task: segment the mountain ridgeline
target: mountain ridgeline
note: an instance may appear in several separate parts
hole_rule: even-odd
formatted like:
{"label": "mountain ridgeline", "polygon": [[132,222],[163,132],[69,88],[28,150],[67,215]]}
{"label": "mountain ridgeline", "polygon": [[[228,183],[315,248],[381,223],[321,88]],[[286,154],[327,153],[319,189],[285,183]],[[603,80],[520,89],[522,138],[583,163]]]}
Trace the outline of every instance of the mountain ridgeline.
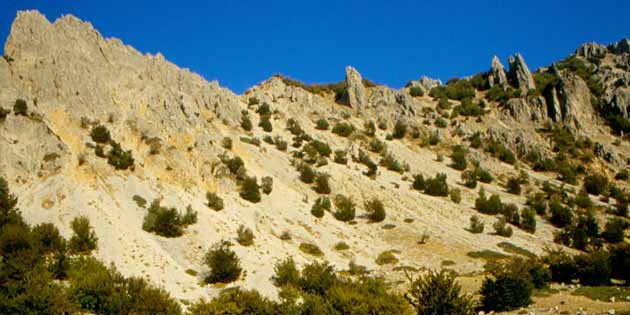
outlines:
{"label": "mountain ridgeline", "polygon": [[397,90],[368,80],[348,65],[344,82],[311,85],[278,74],[238,95],[166,60],[161,54],[142,54],[115,38],[105,38],[88,23],[68,14],[51,23],[37,11],[19,11],[13,23],[0,63],[0,314],[467,314],[494,311],[541,313],[587,311],[591,314],[630,311],[630,258],[628,207],[630,198],[630,38],[607,45],[587,42],[566,58],[532,71],[518,52],[507,60],[507,69],[495,55],[488,70],[444,83],[424,76]]}

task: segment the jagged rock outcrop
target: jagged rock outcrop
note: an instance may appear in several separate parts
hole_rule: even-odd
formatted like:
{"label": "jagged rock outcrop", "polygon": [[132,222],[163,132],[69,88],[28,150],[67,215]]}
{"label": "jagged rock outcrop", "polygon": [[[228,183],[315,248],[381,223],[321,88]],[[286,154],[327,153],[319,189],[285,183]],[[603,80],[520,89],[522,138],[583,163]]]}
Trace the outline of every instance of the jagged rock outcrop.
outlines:
{"label": "jagged rock outcrop", "polygon": [[558,98],[560,102],[560,108],[562,115],[562,125],[575,134],[588,132],[594,125],[593,108],[591,104],[591,94],[587,85],[579,76],[569,73],[561,77],[557,87]]}
{"label": "jagged rock outcrop", "polygon": [[366,105],[366,90],[363,84],[361,75],[357,70],[350,66],[347,66],[345,70],[346,72],[346,85],[347,101],[349,105],[353,108],[358,109],[363,109]]}
{"label": "jagged rock outcrop", "polygon": [[622,115],[624,118],[629,119],[630,117],[630,88],[619,88],[612,91],[612,96],[609,102],[611,108]]}
{"label": "jagged rock outcrop", "polygon": [[516,53],[515,55],[509,57],[509,67],[508,78],[513,86],[521,90],[523,96],[526,94],[529,89],[535,89],[535,83],[532,75],[529,69],[520,53]]}
{"label": "jagged rock outcrop", "polygon": [[588,59],[588,58],[592,58],[594,57],[598,58],[606,54],[608,50],[607,47],[601,44],[592,42],[590,43],[586,43],[580,46],[575,52],[576,55],[584,57]]}
{"label": "jagged rock outcrop", "polygon": [[442,85],[442,82],[438,79],[433,79],[426,76],[422,76],[419,81],[419,85],[427,92],[429,92],[432,88],[437,87]]}
{"label": "jagged rock outcrop", "polygon": [[621,54],[630,52],[630,39],[628,38],[624,38],[618,42],[609,46],[608,49],[613,53],[617,54]]}
{"label": "jagged rock outcrop", "polygon": [[488,80],[491,88],[493,85],[505,86],[508,84],[508,79],[504,67],[501,63],[498,57],[495,55],[492,59],[491,67],[490,71],[488,75]]}

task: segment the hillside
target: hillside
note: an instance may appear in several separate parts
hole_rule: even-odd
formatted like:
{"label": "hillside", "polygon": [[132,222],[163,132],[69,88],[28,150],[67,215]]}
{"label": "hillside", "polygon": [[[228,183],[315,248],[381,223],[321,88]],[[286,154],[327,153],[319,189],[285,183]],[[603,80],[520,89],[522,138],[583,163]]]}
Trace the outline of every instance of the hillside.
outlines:
{"label": "hillside", "polygon": [[[456,272],[465,292],[477,293],[484,278],[486,260],[472,257],[469,253],[486,250],[512,255],[505,242],[542,257],[548,248],[560,248],[575,254],[582,251],[570,241],[558,245],[559,224],[552,224],[549,213],[535,216],[535,233],[513,225],[512,237],[497,236],[492,228],[499,216],[480,213],[475,204],[481,186],[487,196],[498,194],[504,204],[515,204],[522,214],[529,196],[555,190],[574,215],[592,213],[601,229],[616,216],[609,210],[627,206],[629,181],[622,176],[630,162],[630,39],[607,45],[585,43],[564,60],[531,72],[520,53],[510,58],[508,71],[495,56],[490,68],[477,75],[444,83],[423,77],[398,90],[364,80],[355,68],[346,67],[346,81],[328,85],[309,85],[277,75],[238,95],[166,60],[162,55],[142,54],[117,39],[102,37],[90,24],[68,14],[52,23],[36,11],[17,12],[0,64],[0,176],[6,179],[19,201],[17,206],[29,225],[52,222],[66,239],[72,236],[71,221],[78,216],[87,217],[98,238],[98,246],[91,254],[106,264],[112,263],[124,276],[141,276],[185,304],[215,296],[227,286],[254,289],[273,300],[279,297],[273,281],[274,264],[291,256],[300,267],[316,259],[328,261],[338,270],[347,270],[351,262],[365,267],[374,275],[384,276],[401,293],[407,287],[406,274],[445,267]],[[208,248],[222,240],[231,241],[245,274],[226,285],[207,285],[202,282],[208,270],[203,261]],[[188,207],[197,213],[196,222],[185,227],[180,237],[163,237],[142,229],[149,206],[155,199],[183,214]],[[583,308],[597,312],[630,309],[630,301],[598,302],[560,292],[558,296],[537,299],[530,309],[537,311],[561,304],[559,311]],[[272,190],[257,203],[243,199],[240,193],[245,177],[272,178]],[[575,201],[587,176],[601,173],[607,180],[605,193],[585,195],[594,204],[584,208]],[[444,173],[450,196],[436,196],[418,189],[418,174],[426,181]],[[349,197],[356,206],[356,217],[344,222],[334,215],[337,193]],[[316,170],[316,177],[327,177],[331,192],[317,192],[300,171]],[[387,213],[382,222],[369,219],[366,201],[381,200]],[[334,207],[319,218],[310,213],[316,200],[328,195]],[[486,170],[493,179],[467,188],[464,176]],[[236,232],[242,224],[256,236],[252,246],[239,245]],[[486,225],[484,233],[472,233],[467,229],[474,214]],[[453,147],[460,145],[467,151],[462,171],[453,157]],[[223,199],[223,210],[215,211],[207,205],[209,191]],[[113,141],[95,141],[94,131],[104,125]],[[300,249],[302,244],[315,244],[323,253],[317,258]],[[395,263],[377,264],[377,257],[388,251],[398,259]],[[509,193],[510,178],[519,178],[520,194]],[[242,158],[243,167],[231,169],[230,158]],[[124,165],[126,153],[134,157],[131,167]],[[453,202],[452,191],[460,190],[461,201]],[[246,119],[251,120],[251,131],[241,127]],[[350,247],[345,250],[334,249],[341,241]],[[23,99],[27,108],[14,105]]]}

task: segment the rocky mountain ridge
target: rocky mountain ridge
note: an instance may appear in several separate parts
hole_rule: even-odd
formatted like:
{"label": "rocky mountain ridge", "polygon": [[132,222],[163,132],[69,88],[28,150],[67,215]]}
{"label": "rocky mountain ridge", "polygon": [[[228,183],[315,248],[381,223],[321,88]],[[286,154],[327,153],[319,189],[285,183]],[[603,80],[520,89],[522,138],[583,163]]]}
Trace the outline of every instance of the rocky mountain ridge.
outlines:
{"label": "rocky mountain ridge", "polygon": [[[630,39],[607,46],[594,43],[583,44],[566,60],[531,72],[520,53],[509,58],[507,71],[495,55],[488,70],[472,77],[443,83],[423,76],[400,90],[367,82],[355,68],[347,66],[345,82],[322,86],[308,85],[277,75],[238,95],[168,61],[161,55],[142,54],[118,40],[103,38],[90,24],[68,14],[52,23],[35,10],[17,13],[0,62],[0,176],[8,179],[20,198],[19,206],[30,223],[54,222],[64,235],[71,235],[69,221],[79,215],[88,216],[100,240],[95,256],[118,267],[125,274],[143,276],[180,299],[189,301],[215,295],[222,288],[202,285],[195,274],[204,272],[203,251],[221,239],[234,240],[239,225],[250,227],[256,235],[254,247],[235,247],[247,274],[234,284],[256,289],[274,298],[278,290],[272,285],[273,263],[291,255],[301,265],[315,258],[299,249],[301,244],[318,244],[325,258],[340,270],[355,262],[378,274],[391,275],[393,279],[404,279],[403,271],[436,268],[451,260],[469,288],[479,288],[484,262],[465,255],[476,250],[505,251],[498,245],[506,240],[493,234],[472,234],[466,231],[478,191],[462,186],[461,172],[450,167],[451,146],[466,144],[477,133],[482,133],[483,143],[498,143],[514,152],[523,163],[507,164],[482,149],[471,148],[469,155],[498,179],[492,184],[482,184],[488,193],[500,194],[504,201],[525,206],[527,196],[506,194],[503,185],[507,178],[525,172],[531,180],[530,193],[540,190],[533,184],[546,182],[578,191],[577,183],[564,185],[552,172],[537,172],[525,162],[528,156],[552,157],[555,143],[538,130],[558,126],[577,138],[589,136],[597,150],[589,166],[611,176],[627,167],[630,151],[623,127],[617,128],[614,122],[630,118]],[[346,164],[335,163],[332,156],[316,158],[317,171],[328,174],[333,192],[353,197],[359,209],[355,225],[341,222],[328,215],[317,219],[309,213],[313,202],[322,195],[300,180],[299,163],[304,134],[348,155]],[[164,238],[142,230],[146,209],[133,202],[138,196],[184,210],[186,204],[199,213],[198,223],[188,227],[181,238]],[[239,198],[239,183],[224,164],[224,155],[241,157],[249,176],[273,178],[273,191],[256,204]],[[553,240],[558,229],[539,217],[535,235],[517,229],[508,241],[537,255],[556,245]],[[95,152],[100,147],[89,131],[105,125],[113,141],[134,156],[133,168],[118,170]],[[448,186],[461,190],[461,203],[414,191],[414,173],[430,177],[446,173]],[[382,199],[389,211],[384,224],[366,223],[364,202],[373,197]],[[207,191],[223,196],[225,210],[209,210],[206,198]],[[377,255],[393,249],[397,253],[398,265],[382,265],[375,262]],[[327,130],[345,123],[352,125],[351,137]],[[260,110],[267,103],[272,131],[262,129],[264,118]],[[370,178],[367,158],[380,161],[377,170]],[[371,150],[373,139],[383,139],[385,149]],[[341,252],[334,249],[339,242],[349,243],[351,250]],[[246,131],[240,126],[246,116],[255,128]],[[399,164],[397,171],[386,166],[388,156]],[[297,123],[304,133],[297,135],[287,126]],[[491,227],[495,217],[483,215],[480,219]],[[318,128],[316,122],[323,118],[332,128]],[[16,111],[17,100],[25,100],[26,110]],[[278,143],[292,141],[288,149],[278,150]],[[373,136],[361,131],[372,122]],[[404,124],[405,130],[399,138],[394,133]],[[483,114],[468,115],[471,107]],[[289,230],[291,241],[280,239]],[[438,137],[438,144],[426,144]]]}

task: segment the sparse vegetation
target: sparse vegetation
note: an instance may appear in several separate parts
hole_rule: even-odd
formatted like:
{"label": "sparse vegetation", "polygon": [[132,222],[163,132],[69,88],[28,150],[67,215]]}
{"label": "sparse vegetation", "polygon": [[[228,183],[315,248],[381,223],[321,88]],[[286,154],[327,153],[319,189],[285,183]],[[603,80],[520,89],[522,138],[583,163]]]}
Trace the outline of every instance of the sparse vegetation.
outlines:
{"label": "sparse vegetation", "polygon": [[245,246],[250,246],[254,244],[254,239],[255,237],[253,231],[249,228],[245,227],[244,225],[240,225],[237,231],[237,240],[240,245]]}
{"label": "sparse vegetation", "polygon": [[355,131],[355,127],[351,124],[347,122],[339,122],[334,125],[334,126],[332,130],[333,133],[338,135],[339,136],[344,137],[348,137]]}
{"label": "sparse vegetation", "polygon": [[381,222],[385,219],[386,213],[385,208],[383,204],[378,198],[373,198],[365,202],[364,206],[368,217],[371,222]]}
{"label": "sparse vegetation", "polygon": [[219,197],[217,193],[211,192],[207,192],[206,196],[207,200],[207,203],[208,207],[216,211],[221,211],[224,207],[223,198]]}
{"label": "sparse vegetation", "polygon": [[71,252],[76,253],[88,253],[95,249],[96,249],[98,239],[93,229],[90,225],[89,218],[82,216],[73,218],[71,225],[73,234],[69,242],[69,248]]}
{"label": "sparse vegetation", "polygon": [[98,125],[92,129],[90,135],[93,141],[97,143],[105,144],[109,143],[112,139],[109,131],[106,127],[102,125]]}
{"label": "sparse vegetation", "polygon": [[324,255],[324,254],[318,246],[314,244],[308,243],[302,243],[299,245],[299,249],[303,252],[309,255],[319,257]]}
{"label": "sparse vegetation", "polygon": [[341,194],[337,194],[334,199],[335,211],[333,215],[337,220],[345,222],[354,220],[355,216],[355,205],[352,199]]}
{"label": "sparse vegetation", "polygon": [[190,210],[183,216],[174,208],[167,208],[160,205],[161,201],[159,199],[155,199],[151,204],[146,215],[145,215],[142,228],[147,232],[151,232],[164,237],[180,237],[183,233],[183,228],[188,225],[196,223],[196,213]]}
{"label": "sparse vegetation", "polygon": [[204,258],[204,263],[210,270],[204,280],[207,283],[213,284],[214,283],[228,283],[236,280],[240,277],[242,270],[239,259],[236,254],[231,248],[231,244],[226,241],[220,241],[212,246],[206,254]]}
{"label": "sparse vegetation", "polygon": [[255,177],[246,177],[241,183],[241,188],[239,193],[240,197],[244,199],[253,203],[257,203],[261,201],[260,188]]}
{"label": "sparse vegetation", "polygon": [[407,297],[408,301],[415,308],[417,315],[444,314],[473,315],[478,314],[475,310],[475,304],[472,298],[463,294],[459,285],[455,280],[455,275],[444,270],[440,272],[431,271],[425,276],[421,276],[412,282]]}
{"label": "sparse vegetation", "polygon": [[480,221],[479,217],[476,215],[474,215],[470,217],[470,225],[469,229],[471,233],[480,234],[478,233],[483,233],[484,227],[484,223]]}

